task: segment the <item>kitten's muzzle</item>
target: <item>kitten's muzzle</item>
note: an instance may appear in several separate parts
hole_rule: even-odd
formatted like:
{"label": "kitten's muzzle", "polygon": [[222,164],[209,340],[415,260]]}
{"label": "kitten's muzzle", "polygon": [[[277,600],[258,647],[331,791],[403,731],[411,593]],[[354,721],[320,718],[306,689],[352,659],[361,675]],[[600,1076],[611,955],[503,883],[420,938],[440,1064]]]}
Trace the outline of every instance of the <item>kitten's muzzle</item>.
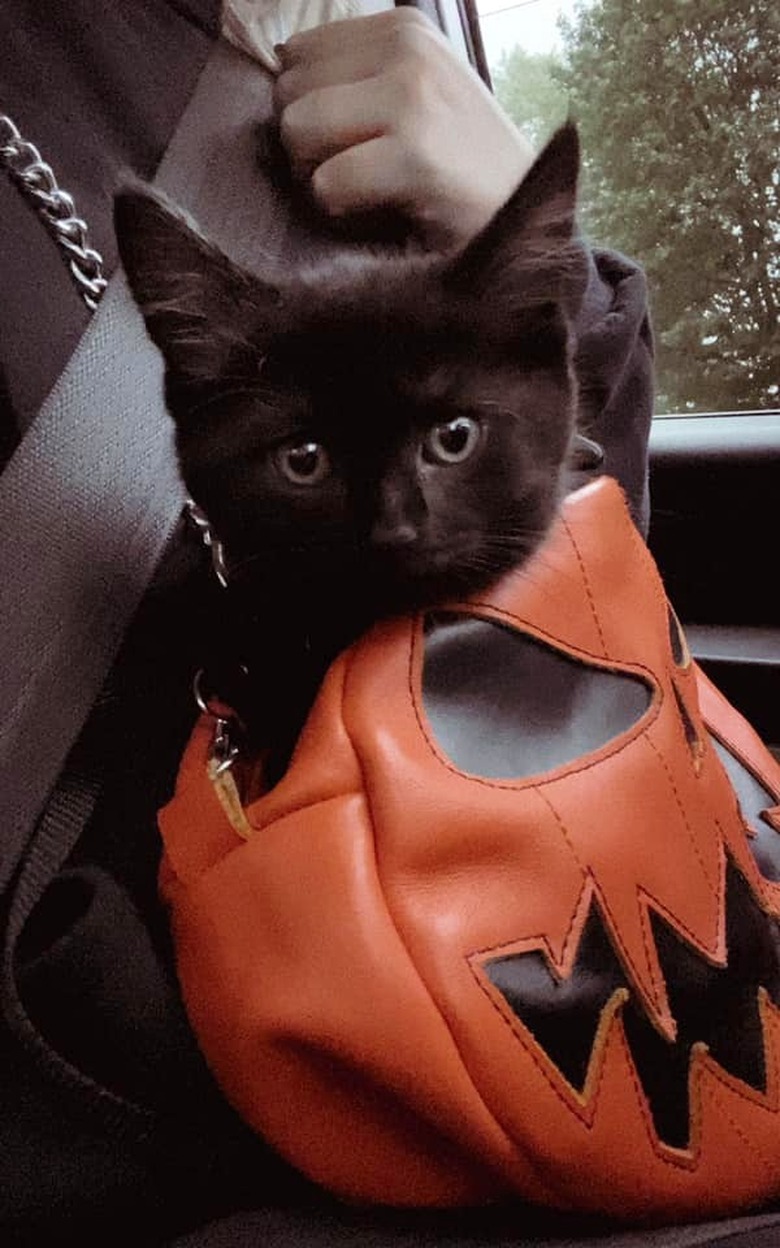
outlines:
{"label": "kitten's muzzle", "polygon": [[420,539],[420,533],[418,528],[413,522],[406,520],[391,520],[383,519],[376,522],[371,531],[371,546],[381,553],[388,552],[408,552]]}

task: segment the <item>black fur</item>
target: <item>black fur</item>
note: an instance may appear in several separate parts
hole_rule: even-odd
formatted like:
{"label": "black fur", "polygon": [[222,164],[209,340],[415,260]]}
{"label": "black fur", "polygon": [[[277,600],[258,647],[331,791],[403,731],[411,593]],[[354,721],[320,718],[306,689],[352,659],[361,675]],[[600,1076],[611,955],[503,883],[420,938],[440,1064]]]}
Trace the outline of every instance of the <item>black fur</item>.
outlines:
{"label": "black fur", "polygon": [[483,588],[532,553],[551,525],[562,490],[577,417],[570,328],[586,282],[586,262],[574,225],[578,155],[576,131],[567,125],[552,140],[508,203],[460,256],[440,257],[414,250],[352,250],[311,271],[257,275],[240,270],[159,198],[137,188],[118,194],[115,215],[120,251],[131,288],[166,363],[166,392],[185,484],[225,545],[232,589],[252,623],[253,695],[242,709],[256,738],[293,739],[325,668],[337,652],[379,617],[442,602]]}

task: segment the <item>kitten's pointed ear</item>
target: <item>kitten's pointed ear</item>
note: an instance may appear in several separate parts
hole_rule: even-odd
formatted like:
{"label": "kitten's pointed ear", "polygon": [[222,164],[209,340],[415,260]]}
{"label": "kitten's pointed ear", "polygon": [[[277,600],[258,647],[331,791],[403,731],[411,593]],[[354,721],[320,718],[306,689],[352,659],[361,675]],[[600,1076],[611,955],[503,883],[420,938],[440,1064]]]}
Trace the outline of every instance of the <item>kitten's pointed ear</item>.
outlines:
{"label": "kitten's pointed ear", "polygon": [[560,297],[566,293],[567,276],[579,287],[581,283],[582,248],[575,244],[579,143],[576,126],[569,121],[556,132],[512,195],[483,230],[450,265],[444,279],[472,294],[489,294],[502,287],[508,279],[516,286],[518,276],[526,277],[523,294],[531,299]]}
{"label": "kitten's pointed ear", "polygon": [[216,378],[236,356],[250,349],[250,333],[271,322],[279,291],[246,273],[200,234],[197,228],[160,196],[146,188],[131,187],[117,192],[114,203],[114,220],[120,255],[133,296],[143,314],[149,334],[165,357],[169,383],[186,385]]}

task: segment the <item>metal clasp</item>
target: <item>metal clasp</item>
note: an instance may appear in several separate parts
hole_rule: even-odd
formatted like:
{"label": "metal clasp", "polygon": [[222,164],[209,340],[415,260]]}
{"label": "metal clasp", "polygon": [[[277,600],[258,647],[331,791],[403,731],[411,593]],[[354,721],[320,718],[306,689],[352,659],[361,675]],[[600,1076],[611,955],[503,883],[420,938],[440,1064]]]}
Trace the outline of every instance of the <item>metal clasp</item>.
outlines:
{"label": "metal clasp", "polygon": [[193,681],[193,694],[197,705],[201,712],[211,717],[214,722],[214,733],[209,761],[212,766],[212,774],[216,777],[232,767],[240,752],[231,730],[235,725],[235,717],[226,713],[223,704],[215,703],[203,692],[203,685],[205,677],[204,669],[198,669]]}

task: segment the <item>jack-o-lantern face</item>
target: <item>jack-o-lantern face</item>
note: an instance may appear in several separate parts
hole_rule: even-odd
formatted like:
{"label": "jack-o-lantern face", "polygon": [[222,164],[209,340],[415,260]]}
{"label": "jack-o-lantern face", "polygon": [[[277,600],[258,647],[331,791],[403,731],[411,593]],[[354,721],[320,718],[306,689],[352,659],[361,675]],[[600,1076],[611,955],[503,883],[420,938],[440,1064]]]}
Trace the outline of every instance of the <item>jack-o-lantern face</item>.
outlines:
{"label": "jack-o-lantern face", "polygon": [[207,770],[210,729],[202,723],[189,749],[176,797],[160,818],[166,850],[162,888],[171,905],[179,971],[190,1018],[223,1089],[244,1117],[311,1176],[349,1198],[404,1204],[458,1203],[519,1194],[534,1201],[631,1217],[687,1217],[739,1209],[780,1192],[780,879],[779,768],[748,727],[696,668],[615,485],[605,479],[567,499],[557,528],[532,562],[485,597],[424,618],[390,621],[346,652],[329,672],[285,779],[264,795],[241,793],[230,775]]}
{"label": "jack-o-lantern face", "polygon": [[[566,964],[556,964],[548,952],[553,939],[515,935],[506,945],[470,960],[500,1010],[519,1022],[567,1085],[578,1108],[585,1103],[589,1072],[598,1070],[607,1030],[601,1022],[618,1013],[658,1142],[683,1150],[691,1146],[690,1072],[692,1052],[703,1045],[724,1070],[760,1094],[767,1091],[767,1067],[759,1008],[762,988],[774,1005],[780,1004],[780,924],[762,909],[755,894],[727,854],[724,892],[726,960],[709,957],[663,907],[663,897],[646,898],[647,926],[643,939],[653,944],[674,1026],[664,1035],[635,982],[634,962],[612,921],[608,893],[601,902],[598,876],[583,870],[584,894],[566,933]],[[547,775],[560,790],[560,771],[574,764],[576,768],[635,728],[652,705],[654,688],[637,676],[577,659],[505,624],[466,615],[440,615],[427,621],[422,682],[423,706],[435,742],[459,771],[484,780],[535,778],[535,788],[545,791]],[[679,719],[694,773],[701,768],[705,749],[714,749],[730,775],[751,832],[752,853],[768,879],[780,879],[780,838],[765,819],[776,803],[771,793],[716,739],[704,742],[698,708],[688,709],[678,679],[690,666],[690,656],[674,613],[669,609],[671,714]],[[608,767],[605,760],[603,816],[619,862],[627,841],[631,866],[634,837],[641,834],[642,810],[637,808],[623,837],[610,821]],[[517,914],[517,933],[524,932],[524,915]],[[576,828],[570,831],[573,857],[578,836]]]}

